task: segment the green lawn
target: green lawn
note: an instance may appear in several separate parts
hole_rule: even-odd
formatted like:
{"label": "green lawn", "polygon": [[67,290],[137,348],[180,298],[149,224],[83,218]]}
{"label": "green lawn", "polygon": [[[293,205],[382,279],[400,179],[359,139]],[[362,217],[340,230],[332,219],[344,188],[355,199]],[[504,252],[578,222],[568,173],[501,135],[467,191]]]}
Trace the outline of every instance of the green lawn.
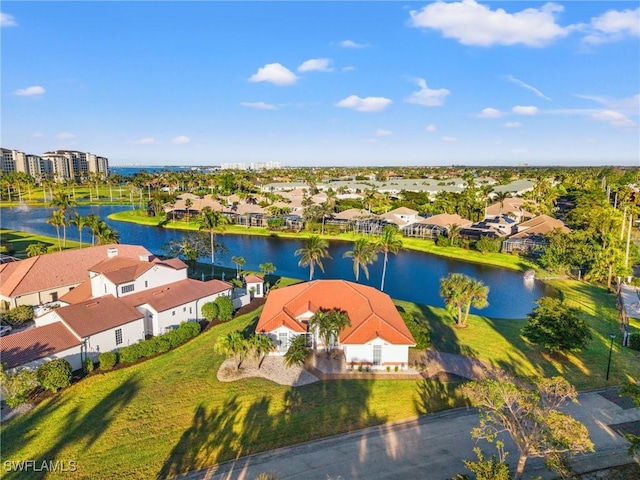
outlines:
{"label": "green lawn", "polygon": [[[326,381],[294,389],[261,379],[252,379],[222,384],[215,377],[223,358],[212,349],[218,336],[232,330],[246,327],[256,319],[258,311],[213,328],[178,349],[129,368],[94,375],[41,403],[32,411],[2,425],[2,460],[47,459],[76,460],[78,467],[77,478],[162,478],[253,453],[391,421],[409,418],[463,404],[456,393],[456,384],[409,380],[372,380]],[[37,478],[22,473],[9,478]]]}
{"label": "green lawn", "polygon": [[[22,258],[26,258],[26,248],[33,243],[43,243],[49,248],[58,248],[58,242],[57,238],[24,232],[0,228],[0,242],[8,244],[13,248],[13,253],[9,252],[10,255]],[[71,249],[79,247],[79,243],[71,240],[66,240],[66,249]]]}

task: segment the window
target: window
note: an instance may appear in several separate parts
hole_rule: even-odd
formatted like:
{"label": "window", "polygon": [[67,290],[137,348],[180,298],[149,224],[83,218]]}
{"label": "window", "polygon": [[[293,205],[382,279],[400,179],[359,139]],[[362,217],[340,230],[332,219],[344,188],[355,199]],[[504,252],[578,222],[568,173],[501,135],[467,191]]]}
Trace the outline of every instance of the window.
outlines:
{"label": "window", "polygon": [[192,307],[189,307],[189,313],[192,314]]}
{"label": "window", "polygon": [[288,344],[288,333],[284,332],[279,332],[279,337],[280,351],[287,351],[289,345]]}
{"label": "window", "polygon": [[186,307],[187,306],[183,307],[183,312],[186,312]]}
{"label": "window", "polygon": [[58,293],[56,292],[52,292],[51,295],[51,301],[54,302],[58,301]]}
{"label": "window", "polygon": [[258,283],[256,287],[257,287],[256,289],[256,293],[257,295],[261,295],[261,287],[262,285]]}
{"label": "window", "polygon": [[122,329],[118,329],[116,330],[115,331],[115,335],[116,345],[119,345],[123,343]]}
{"label": "window", "polygon": [[122,294],[130,292],[133,292],[135,288],[135,284],[129,284],[131,285],[126,285],[121,287],[121,292]]}
{"label": "window", "polygon": [[176,310],[172,311],[172,316],[175,316],[175,311]]}
{"label": "window", "polygon": [[145,280],[145,288],[148,288],[148,281]]}
{"label": "window", "polygon": [[374,345],[373,348],[373,366],[377,366],[381,365],[382,347],[381,345]]}

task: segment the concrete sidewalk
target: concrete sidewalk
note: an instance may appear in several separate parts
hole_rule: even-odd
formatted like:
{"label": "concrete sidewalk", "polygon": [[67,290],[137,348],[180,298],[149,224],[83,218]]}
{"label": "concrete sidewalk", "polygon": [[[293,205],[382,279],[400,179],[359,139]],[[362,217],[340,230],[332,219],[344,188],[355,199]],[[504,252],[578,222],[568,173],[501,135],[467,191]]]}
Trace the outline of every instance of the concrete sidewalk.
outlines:
{"label": "concrete sidewalk", "polygon": [[[463,464],[462,459],[476,459],[472,449],[478,445],[489,455],[495,452],[494,447],[485,441],[475,442],[470,435],[470,430],[478,424],[477,413],[472,409],[455,409],[405,422],[380,426],[245,457],[184,475],[177,478],[218,480],[243,479],[252,480],[262,472],[270,473],[282,479],[423,479],[446,480],[460,473],[468,473]],[[626,453],[629,443],[608,426],[640,420],[640,408],[623,408],[602,396],[605,391],[592,391],[579,394],[579,405],[571,404],[565,410],[588,427],[596,452],[574,458],[576,474],[628,463],[631,459]],[[524,478],[553,479],[553,474],[544,468],[542,459],[528,459]],[[504,438],[506,449],[509,453],[508,461],[513,468],[518,459],[517,450],[510,438]]]}

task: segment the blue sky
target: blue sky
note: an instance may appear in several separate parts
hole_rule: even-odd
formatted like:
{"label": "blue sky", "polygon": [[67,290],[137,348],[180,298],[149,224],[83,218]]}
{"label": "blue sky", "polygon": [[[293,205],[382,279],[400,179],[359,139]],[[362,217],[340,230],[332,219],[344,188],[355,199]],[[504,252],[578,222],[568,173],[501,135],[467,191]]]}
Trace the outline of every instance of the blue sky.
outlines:
{"label": "blue sky", "polygon": [[2,147],[38,154],[53,149],[74,149],[108,156],[111,165],[215,165],[224,162],[280,161],[284,166],[339,165],[599,165],[603,164],[640,165],[640,9],[637,2],[590,1],[582,2],[482,2],[465,0],[449,2],[1,2]]}

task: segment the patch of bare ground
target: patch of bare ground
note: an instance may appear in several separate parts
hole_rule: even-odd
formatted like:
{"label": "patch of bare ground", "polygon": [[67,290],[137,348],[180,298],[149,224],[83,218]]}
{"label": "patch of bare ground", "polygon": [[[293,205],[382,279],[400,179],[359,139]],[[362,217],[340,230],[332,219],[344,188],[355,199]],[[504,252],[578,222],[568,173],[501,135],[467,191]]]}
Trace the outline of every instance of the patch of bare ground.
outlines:
{"label": "patch of bare ground", "polygon": [[284,358],[279,356],[267,356],[259,369],[257,360],[251,359],[244,360],[238,370],[235,359],[226,359],[218,370],[217,379],[223,382],[230,382],[246,378],[255,377],[260,377],[282,385],[299,386],[306,385],[318,381],[318,378],[300,366],[287,367],[284,363]]}

